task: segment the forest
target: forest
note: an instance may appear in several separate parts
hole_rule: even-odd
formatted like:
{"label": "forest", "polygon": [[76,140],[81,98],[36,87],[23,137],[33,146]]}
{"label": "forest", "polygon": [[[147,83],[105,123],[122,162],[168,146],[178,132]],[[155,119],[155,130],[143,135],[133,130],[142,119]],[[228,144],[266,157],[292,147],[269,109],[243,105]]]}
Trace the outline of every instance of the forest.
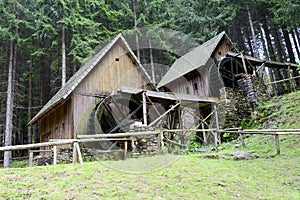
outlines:
{"label": "forest", "polygon": [[[133,30],[145,27],[156,30],[163,29],[168,29],[180,32],[193,38],[200,44],[221,32],[225,30],[238,50],[254,57],[281,62],[299,63],[300,53],[300,0],[146,0],[47,0],[0,0],[0,41],[1,45],[0,54],[0,146],[33,143],[39,142],[38,127],[28,127],[27,123],[80,67],[85,58],[92,53],[95,47],[108,38],[118,33],[128,30]],[[147,59],[144,59],[143,64],[147,64]]]}

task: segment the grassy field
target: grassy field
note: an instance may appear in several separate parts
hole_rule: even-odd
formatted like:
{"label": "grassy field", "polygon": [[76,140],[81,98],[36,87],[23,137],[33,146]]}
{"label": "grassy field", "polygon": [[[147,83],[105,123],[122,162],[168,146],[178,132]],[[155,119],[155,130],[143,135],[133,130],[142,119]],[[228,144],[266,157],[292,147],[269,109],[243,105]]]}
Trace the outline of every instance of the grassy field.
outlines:
{"label": "grassy field", "polygon": [[[133,199],[236,199],[282,199],[293,200],[300,199],[300,136],[280,136],[281,155],[276,155],[274,136],[265,136],[258,135],[245,137],[246,148],[242,146],[238,140],[223,144],[220,148],[222,152],[212,152],[207,155],[218,159],[203,158],[203,153],[196,153],[179,156],[165,155],[121,161],[111,161],[85,162],[83,166],[70,164],[41,167],[0,169],[1,180],[0,185],[0,199]],[[298,92],[274,100],[260,107],[260,112],[256,119],[249,122],[249,128],[260,126],[268,129],[269,125],[281,128],[299,128],[300,110],[300,93]],[[221,158],[221,154],[229,154],[236,151],[254,151],[259,155],[259,159],[247,160],[229,160]]]}
{"label": "grassy field", "polygon": [[[43,167],[0,169],[1,180],[0,185],[0,199],[290,199],[300,199],[300,170],[299,137],[281,138],[282,155],[275,155],[275,147],[271,138],[263,138],[261,145],[267,147],[259,152],[260,158],[252,160],[244,160],[238,161],[222,159],[211,159],[201,158],[201,154],[192,154],[181,156],[166,155],[122,161],[108,161],[84,163],[84,166],[69,164]],[[237,151],[229,144],[225,144],[225,151]],[[259,140],[260,138],[251,137],[246,139],[246,144],[250,144],[254,140]],[[256,146],[249,146],[242,149],[255,150]],[[289,147],[291,142],[295,142],[296,150]]]}

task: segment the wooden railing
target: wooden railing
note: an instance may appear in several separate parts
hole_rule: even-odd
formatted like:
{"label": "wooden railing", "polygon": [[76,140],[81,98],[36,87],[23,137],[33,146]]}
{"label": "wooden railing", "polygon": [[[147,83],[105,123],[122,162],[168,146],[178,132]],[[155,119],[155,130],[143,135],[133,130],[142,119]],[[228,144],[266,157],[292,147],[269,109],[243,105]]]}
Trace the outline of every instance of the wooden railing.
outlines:
{"label": "wooden railing", "polygon": [[[73,149],[73,164],[78,162],[83,166],[83,160],[80,148],[79,143],[95,142],[100,141],[124,141],[124,159],[126,159],[127,151],[127,142],[131,140],[131,137],[153,135],[158,138],[157,147],[158,148],[157,152],[160,153],[162,146],[163,132],[186,132],[197,131],[212,132],[215,137],[215,140],[217,140],[216,132],[220,134],[227,133],[236,133],[240,134],[240,138],[244,146],[245,144],[242,135],[245,134],[252,134],[275,135],[276,149],[277,154],[280,154],[279,135],[300,135],[300,129],[248,129],[244,130],[236,128],[231,129],[222,130],[212,129],[183,129],[167,130],[163,130],[140,132],[117,133],[111,134],[105,134],[83,135],[77,135],[78,139],[53,139],[49,142],[45,142],[41,143],[20,145],[0,147],[0,152],[3,151],[26,150],[27,148],[29,151],[29,165],[32,166],[33,153],[42,151],[44,150],[31,150],[43,147],[53,147],[51,151],[53,151],[53,165],[57,164],[57,146],[68,145],[72,145]],[[216,146],[217,151],[217,142],[215,142]]]}

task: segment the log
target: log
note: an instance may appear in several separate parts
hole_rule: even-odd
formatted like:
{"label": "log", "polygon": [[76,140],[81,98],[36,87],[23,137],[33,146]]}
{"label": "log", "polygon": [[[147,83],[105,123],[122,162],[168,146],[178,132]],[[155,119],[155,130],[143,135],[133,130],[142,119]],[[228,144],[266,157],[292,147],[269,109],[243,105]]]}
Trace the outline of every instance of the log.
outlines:
{"label": "log", "polygon": [[[145,132],[135,132],[121,133],[105,134],[86,135],[77,135],[77,138],[81,139],[94,138],[111,138],[126,137],[143,136],[151,135],[155,135],[161,133],[158,131],[149,131]],[[77,141],[80,142],[80,140]],[[112,140],[114,139],[109,139]]]}
{"label": "log", "polygon": [[150,122],[149,126],[153,126],[155,124],[162,118],[174,109],[182,103],[180,102],[178,102],[178,103],[174,105],[168,110],[156,119],[151,123]]}
{"label": "log", "polygon": [[180,147],[186,148],[186,145],[183,145],[172,140],[165,138],[166,141],[171,143],[172,144],[176,145]]}
{"label": "log", "polygon": [[162,132],[193,132],[191,131],[200,132],[209,132],[218,130],[216,129],[163,129],[159,131]]}
{"label": "log", "polygon": [[12,146],[8,146],[0,147],[0,151],[11,151],[18,150],[31,149],[43,147],[58,145],[72,144],[74,142],[78,140],[74,139],[72,140],[63,140],[55,142],[48,142],[32,144],[18,145]]}
{"label": "log", "polygon": [[246,130],[241,130],[244,132],[300,132],[300,129],[244,129]]}

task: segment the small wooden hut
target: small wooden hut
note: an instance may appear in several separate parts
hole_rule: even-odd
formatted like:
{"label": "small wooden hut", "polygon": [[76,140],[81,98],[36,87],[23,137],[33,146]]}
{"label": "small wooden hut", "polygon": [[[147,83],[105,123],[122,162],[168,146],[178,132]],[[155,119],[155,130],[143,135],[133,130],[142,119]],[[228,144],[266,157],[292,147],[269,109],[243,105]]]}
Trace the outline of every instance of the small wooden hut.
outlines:
{"label": "small wooden hut", "polygon": [[86,129],[90,113],[100,101],[110,94],[121,89],[122,86],[152,90],[156,90],[146,72],[132,51],[122,35],[120,34],[101,49],[78,70],[69,80],[49,101],[28,124],[33,125],[39,121],[40,123],[40,142],[45,142],[51,139],[71,139],[76,137],[76,134],[82,134]]}

